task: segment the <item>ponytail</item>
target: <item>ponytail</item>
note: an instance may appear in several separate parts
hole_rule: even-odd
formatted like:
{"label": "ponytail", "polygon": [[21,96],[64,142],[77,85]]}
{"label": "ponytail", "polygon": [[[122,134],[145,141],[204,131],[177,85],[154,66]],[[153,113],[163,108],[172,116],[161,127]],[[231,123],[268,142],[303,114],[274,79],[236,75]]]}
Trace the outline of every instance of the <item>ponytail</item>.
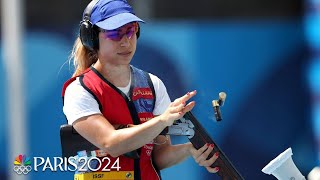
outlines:
{"label": "ponytail", "polygon": [[91,51],[84,47],[79,37],[78,37],[75,42],[74,44],[70,58],[71,61],[73,58],[73,62],[75,69],[75,71],[72,77],[74,77],[79,75],[82,73],[93,64],[97,62],[98,58],[97,55],[97,51]]}

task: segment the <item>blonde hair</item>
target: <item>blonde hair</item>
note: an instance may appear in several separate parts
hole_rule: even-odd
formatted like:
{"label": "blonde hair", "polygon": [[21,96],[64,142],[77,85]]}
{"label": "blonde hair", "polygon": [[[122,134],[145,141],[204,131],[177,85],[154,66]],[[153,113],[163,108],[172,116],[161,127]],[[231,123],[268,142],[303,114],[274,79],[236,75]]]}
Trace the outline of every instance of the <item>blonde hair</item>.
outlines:
{"label": "blonde hair", "polygon": [[80,37],[78,37],[75,42],[69,60],[72,61],[73,59],[73,64],[75,68],[75,71],[73,75],[71,76],[73,77],[77,76],[81,74],[88,68],[93,64],[97,62],[98,59],[97,52],[96,50],[91,51],[84,47],[80,39]]}

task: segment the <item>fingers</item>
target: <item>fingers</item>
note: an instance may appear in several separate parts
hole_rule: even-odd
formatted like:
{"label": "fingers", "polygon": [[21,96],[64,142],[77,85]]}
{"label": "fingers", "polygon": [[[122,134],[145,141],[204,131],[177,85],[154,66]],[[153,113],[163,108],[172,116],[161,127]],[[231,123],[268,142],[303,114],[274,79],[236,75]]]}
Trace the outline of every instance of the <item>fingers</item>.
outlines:
{"label": "fingers", "polygon": [[182,113],[185,113],[192,110],[195,105],[195,101],[193,101],[189,103],[182,109]]}
{"label": "fingers", "polygon": [[213,173],[217,173],[218,172],[220,168],[219,167],[215,167],[213,168],[209,166],[210,167],[206,167],[206,170],[207,168],[208,172]]}
{"label": "fingers", "polygon": [[195,105],[195,102],[193,101],[185,105],[187,100],[188,101],[191,98],[196,95],[196,90],[189,92],[183,96],[177,99],[173,102],[171,104],[172,109],[171,107],[170,113],[178,113],[179,118],[180,118],[187,112],[191,110],[192,110]]}
{"label": "fingers", "polygon": [[199,164],[201,166],[208,167],[212,165],[217,159],[219,157],[219,153],[217,152],[209,159],[201,162],[203,163]]}
{"label": "fingers", "polygon": [[172,113],[176,113],[180,112],[184,109],[185,105],[185,102],[183,102],[178,105],[172,108],[171,108],[170,112]]}
{"label": "fingers", "polygon": [[203,165],[207,163],[206,160],[211,152],[212,152],[214,145],[212,144],[210,145],[204,145],[207,146],[207,149],[198,156],[195,160],[200,166],[205,166]]}
{"label": "fingers", "polygon": [[173,107],[170,111],[172,113],[179,113],[180,111],[180,115],[185,114],[187,112],[192,110],[195,105],[195,102],[193,101],[189,103],[185,106],[185,103],[184,102],[177,106]]}
{"label": "fingers", "polygon": [[209,144],[205,144],[204,146],[197,150],[198,149],[193,148],[191,149],[191,153],[195,160],[196,159],[211,145]]}
{"label": "fingers", "polygon": [[203,166],[211,173],[215,173],[219,171],[219,167],[213,167],[215,168],[210,167],[218,158],[219,157],[219,153],[217,152],[210,158],[207,160],[208,157],[213,150],[214,148],[214,144],[205,144],[204,146],[197,150],[195,148],[191,148],[190,152],[195,160],[199,165],[199,166]]}
{"label": "fingers", "polygon": [[185,113],[189,111],[195,106],[195,102],[193,101],[189,103],[186,106],[186,101],[187,101],[195,95],[196,95],[196,91],[195,90],[191,92],[190,92],[183,96],[177,99],[173,102],[170,105],[163,114],[162,113],[159,119],[160,120],[165,123],[166,126],[171,126],[174,122],[174,121],[183,117]]}
{"label": "fingers", "polygon": [[191,92],[189,92],[183,96],[179,98],[176,99],[173,103],[175,106],[181,104],[182,102],[186,102],[187,101],[191,98],[196,95],[197,91],[196,93],[196,90],[195,90]]}

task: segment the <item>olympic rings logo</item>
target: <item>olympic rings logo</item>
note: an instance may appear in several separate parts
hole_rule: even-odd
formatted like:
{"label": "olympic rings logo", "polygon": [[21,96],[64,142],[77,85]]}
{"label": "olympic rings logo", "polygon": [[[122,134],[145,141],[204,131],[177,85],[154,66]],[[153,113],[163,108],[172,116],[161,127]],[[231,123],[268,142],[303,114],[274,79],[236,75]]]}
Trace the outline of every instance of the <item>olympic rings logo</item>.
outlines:
{"label": "olympic rings logo", "polygon": [[15,165],[13,169],[17,174],[21,175],[22,174],[27,175],[32,169],[33,168],[29,165],[26,166],[22,165]]}

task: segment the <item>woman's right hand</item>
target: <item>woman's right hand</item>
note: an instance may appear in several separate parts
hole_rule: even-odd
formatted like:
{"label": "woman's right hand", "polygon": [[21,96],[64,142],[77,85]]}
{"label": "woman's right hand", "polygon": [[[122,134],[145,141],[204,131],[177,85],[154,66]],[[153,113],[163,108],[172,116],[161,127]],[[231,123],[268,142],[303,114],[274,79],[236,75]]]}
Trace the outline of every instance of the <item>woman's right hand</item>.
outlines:
{"label": "woman's right hand", "polygon": [[183,96],[174,100],[169,106],[166,110],[161,116],[160,114],[160,119],[165,122],[166,126],[171,126],[175,120],[182,118],[186,112],[190,111],[195,105],[195,101],[192,101],[186,105],[186,102],[194,96],[196,95],[196,90],[189,92]]}

